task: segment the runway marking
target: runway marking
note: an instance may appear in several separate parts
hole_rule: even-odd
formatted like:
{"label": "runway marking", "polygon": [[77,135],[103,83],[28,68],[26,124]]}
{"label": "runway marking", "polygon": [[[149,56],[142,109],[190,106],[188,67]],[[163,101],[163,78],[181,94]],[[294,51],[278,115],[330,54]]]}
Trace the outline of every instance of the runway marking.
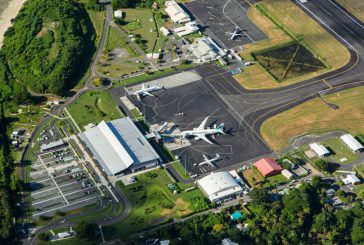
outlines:
{"label": "runway marking", "polygon": [[[230,103],[231,102],[227,101],[224,97],[218,95],[218,91],[213,87],[207,79],[206,80],[212,88],[214,90],[215,90],[216,95],[215,96],[220,98],[225,103],[229,106],[229,110],[230,109],[235,112],[235,113],[241,120],[242,121],[250,128],[251,132],[253,132],[258,138],[262,140],[269,150],[270,148],[271,152],[272,150],[269,145],[266,144],[264,140],[252,127],[235,109]],[[206,85],[206,84],[203,83],[207,90],[211,91]],[[221,103],[220,99],[219,102]],[[239,122],[238,119],[237,121]],[[214,94],[213,92],[212,94]]]}
{"label": "runway marking", "polygon": [[321,81],[322,81],[328,86],[329,86],[330,89],[334,88],[332,87],[334,86],[330,85],[326,79],[321,79]]}
{"label": "runway marking", "polygon": [[335,31],[325,22],[322,20],[315,14],[309,9],[307,7],[297,0],[296,1],[297,3],[308,12],[313,16],[322,24],[338,37],[343,41],[350,47],[354,50],[356,49],[345,39],[341,36]]}
{"label": "runway marking", "polygon": [[356,33],[344,24],[342,24],[343,27],[353,35],[357,37],[358,37]]}
{"label": "runway marking", "polygon": [[251,6],[253,5],[247,0],[243,0]]}
{"label": "runway marking", "polygon": [[343,13],[349,18],[353,21],[363,29],[364,29],[364,26],[353,18],[339,7],[338,5],[334,3],[330,0],[328,0],[328,1]]}
{"label": "runway marking", "polygon": [[321,9],[325,12],[332,17],[334,15],[330,13],[332,12],[330,12],[324,8],[322,7]]}

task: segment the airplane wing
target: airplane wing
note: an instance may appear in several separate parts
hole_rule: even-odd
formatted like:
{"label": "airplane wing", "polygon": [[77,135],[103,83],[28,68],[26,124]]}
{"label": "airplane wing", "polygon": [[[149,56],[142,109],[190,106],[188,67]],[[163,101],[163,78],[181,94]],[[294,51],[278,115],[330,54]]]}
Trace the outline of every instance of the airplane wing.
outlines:
{"label": "airplane wing", "polygon": [[205,125],[208,119],[208,117],[206,117],[201,124],[200,124],[198,128],[199,130],[203,130],[205,127]]}
{"label": "airplane wing", "polygon": [[144,93],[143,91],[143,95],[146,95],[154,97],[154,95],[150,93],[145,91]]}
{"label": "airplane wing", "polygon": [[145,88],[145,83],[143,83],[142,86],[142,90],[146,89]]}
{"label": "airplane wing", "polygon": [[198,138],[203,140],[209,143],[210,144],[214,144],[203,134],[196,134],[194,135],[198,137]]}
{"label": "airplane wing", "polygon": [[206,157],[206,155],[203,154],[203,157],[205,161],[206,161],[210,160]]}

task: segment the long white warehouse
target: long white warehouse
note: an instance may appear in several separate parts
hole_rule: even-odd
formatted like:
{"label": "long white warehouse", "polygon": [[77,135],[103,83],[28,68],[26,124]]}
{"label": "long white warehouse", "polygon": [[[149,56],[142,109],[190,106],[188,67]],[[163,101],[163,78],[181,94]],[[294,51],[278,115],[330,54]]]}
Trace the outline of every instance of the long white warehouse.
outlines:
{"label": "long white warehouse", "polygon": [[218,203],[230,198],[243,194],[243,188],[239,184],[234,177],[227,172],[212,172],[212,173],[204,177],[197,181],[197,183],[200,188],[204,193],[210,200],[210,201]]}
{"label": "long white warehouse", "polygon": [[157,153],[129,117],[119,119],[108,122],[102,121],[96,126],[80,134],[81,139],[85,142],[87,146],[90,150],[107,175],[116,175],[130,168],[132,172],[155,166],[162,161]]}
{"label": "long white warehouse", "polygon": [[340,137],[343,142],[354,152],[362,151],[364,149],[363,145],[359,142],[350,134],[346,134]]}

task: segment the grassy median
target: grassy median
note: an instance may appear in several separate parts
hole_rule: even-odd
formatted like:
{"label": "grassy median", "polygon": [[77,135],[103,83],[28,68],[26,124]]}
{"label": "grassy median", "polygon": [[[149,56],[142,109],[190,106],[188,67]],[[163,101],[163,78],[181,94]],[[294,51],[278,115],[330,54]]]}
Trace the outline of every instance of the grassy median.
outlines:
{"label": "grassy median", "polygon": [[364,87],[359,87],[328,95],[323,97],[328,103],[332,103],[340,107],[338,108],[340,109],[334,110],[317,98],[302,104],[289,110],[270,118],[264,122],[261,128],[261,133],[266,142],[275,150],[279,150],[289,145],[290,142],[295,138],[299,136],[311,133],[317,133],[337,130],[341,130],[349,132],[353,134],[364,134],[364,126],[363,122],[364,118]]}
{"label": "grassy median", "polygon": [[[246,45],[240,55],[246,60],[254,60],[253,53],[257,53],[277,47],[280,47],[293,41],[298,41],[311,51],[315,57],[325,64],[327,68],[288,79],[283,82],[278,82],[258,63],[249,67],[245,68],[243,73],[235,76],[242,86],[249,89],[276,88],[299,82],[341,67],[348,63],[350,57],[350,53],[345,47],[295,4],[288,0],[266,0],[254,5],[249,9],[248,14],[249,18],[267,35],[268,39]],[[261,10],[256,9],[258,4]]]}

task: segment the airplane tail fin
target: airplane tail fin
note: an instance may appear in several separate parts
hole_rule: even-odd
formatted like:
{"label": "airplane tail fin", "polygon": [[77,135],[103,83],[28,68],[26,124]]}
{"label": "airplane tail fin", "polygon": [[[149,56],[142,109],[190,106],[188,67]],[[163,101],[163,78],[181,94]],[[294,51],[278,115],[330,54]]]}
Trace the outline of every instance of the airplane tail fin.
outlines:
{"label": "airplane tail fin", "polygon": [[224,134],[224,123],[222,123],[216,128],[218,132]]}

